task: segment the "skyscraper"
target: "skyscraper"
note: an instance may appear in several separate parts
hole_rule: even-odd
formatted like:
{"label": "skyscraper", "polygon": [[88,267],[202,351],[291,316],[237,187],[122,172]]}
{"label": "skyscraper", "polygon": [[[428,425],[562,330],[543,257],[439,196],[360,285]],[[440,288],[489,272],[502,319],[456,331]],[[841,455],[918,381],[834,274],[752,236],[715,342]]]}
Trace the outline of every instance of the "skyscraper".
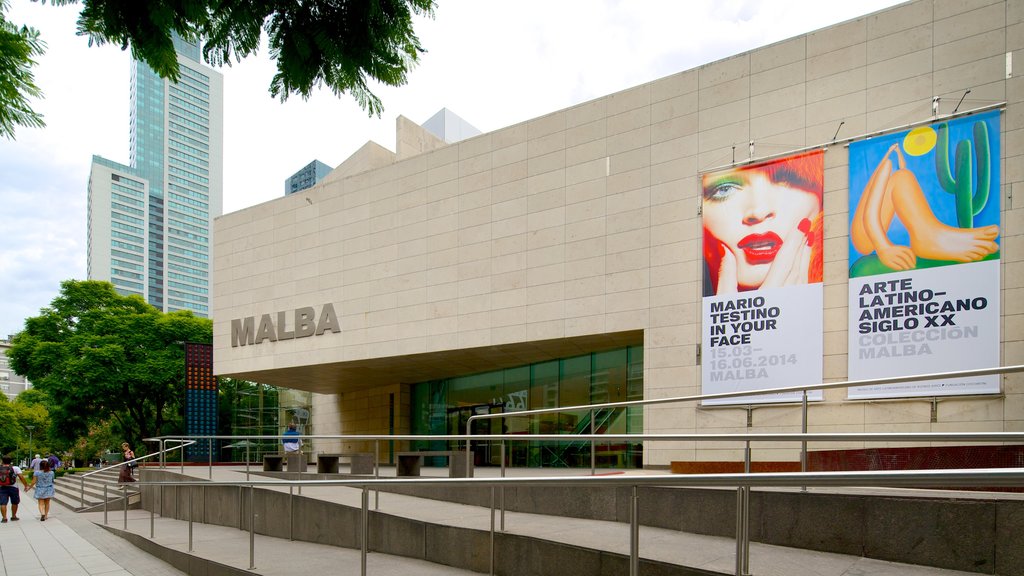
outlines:
{"label": "skyscraper", "polygon": [[112,282],[120,294],[138,294],[162,311],[189,309],[201,316],[209,316],[212,279],[212,220],[223,212],[223,76],[201,63],[199,46],[174,37],[181,77],[178,82],[165,81],[143,62],[132,61],[129,166],[94,155],[89,182],[87,278]]}

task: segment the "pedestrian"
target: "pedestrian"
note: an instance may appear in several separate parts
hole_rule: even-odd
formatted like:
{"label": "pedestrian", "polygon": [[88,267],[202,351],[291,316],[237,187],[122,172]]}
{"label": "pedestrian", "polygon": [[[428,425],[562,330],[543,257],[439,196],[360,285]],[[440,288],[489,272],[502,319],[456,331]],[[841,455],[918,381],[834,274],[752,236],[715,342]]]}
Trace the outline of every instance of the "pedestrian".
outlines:
{"label": "pedestrian", "polygon": [[295,423],[290,423],[287,430],[283,434],[282,443],[285,453],[298,453],[302,445],[302,441],[301,439]]}
{"label": "pedestrian", "polygon": [[7,507],[9,501],[11,504],[11,521],[19,521],[17,514],[20,502],[20,494],[16,483],[19,478],[24,486],[27,488],[27,483],[20,468],[12,464],[12,458],[9,456],[3,456],[0,460],[0,523],[8,523]]}
{"label": "pedestrian", "polygon": [[34,474],[29,489],[34,488],[41,521],[45,521],[48,515],[50,506],[50,501],[54,494],[54,473],[50,468],[49,460],[44,460],[41,465],[41,471]]}
{"label": "pedestrian", "polygon": [[135,459],[135,455],[128,442],[123,442],[121,446],[123,453],[123,459],[124,463],[119,473],[118,482],[134,482],[136,481],[133,475],[133,470],[137,463],[133,461]]}
{"label": "pedestrian", "polygon": [[41,455],[37,453],[34,458],[29,465],[33,472],[34,473],[38,473],[40,470],[40,464],[42,461]]}

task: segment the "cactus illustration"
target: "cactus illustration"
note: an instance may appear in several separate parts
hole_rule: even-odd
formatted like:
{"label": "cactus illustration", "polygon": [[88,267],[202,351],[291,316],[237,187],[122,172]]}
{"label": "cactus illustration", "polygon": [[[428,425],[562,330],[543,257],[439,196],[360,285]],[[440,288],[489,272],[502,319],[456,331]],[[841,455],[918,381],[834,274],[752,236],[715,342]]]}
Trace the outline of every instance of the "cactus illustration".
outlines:
{"label": "cactus illustration", "polygon": [[948,125],[944,123],[938,126],[935,158],[938,181],[945,191],[954,195],[958,224],[959,228],[973,228],[973,218],[986,206],[989,196],[991,169],[990,150],[987,125],[983,122],[976,122],[973,127],[974,145],[978,171],[976,191],[972,191],[974,170],[969,140],[962,140],[957,143],[952,173],[950,169]]}

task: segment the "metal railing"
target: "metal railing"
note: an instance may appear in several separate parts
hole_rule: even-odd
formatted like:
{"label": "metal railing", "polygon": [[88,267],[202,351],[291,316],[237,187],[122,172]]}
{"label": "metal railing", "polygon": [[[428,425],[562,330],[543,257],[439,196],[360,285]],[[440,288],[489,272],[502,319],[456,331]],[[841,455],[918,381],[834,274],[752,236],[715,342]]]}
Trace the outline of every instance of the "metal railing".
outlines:
{"label": "metal railing", "polygon": [[[85,489],[85,478],[106,471],[128,465],[133,462],[139,462],[159,456],[162,465],[166,452],[183,449],[187,446],[196,443],[192,440],[178,439],[179,445],[166,449],[161,441],[161,448],[158,452],[146,455],[104,467],[82,474],[78,476],[80,487],[79,501],[84,507],[85,499],[84,495]],[[106,508],[107,495],[106,494],[106,485],[104,485],[104,508]]]}
{"label": "metal railing", "polygon": [[[485,419],[527,417],[540,414],[580,411],[590,411],[591,435],[597,431],[593,429],[594,411],[611,408],[649,406],[661,404],[699,402],[710,400],[798,392],[802,393],[801,429],[805,434],[808,429],[809,410],[807,393],[811,391],[923,381],[929,380],[986,376],[1020,372],[1024,372],[1024,365],[1012,365],[1000,367],[932,373],[893,377],[842,381],[838,382],[733,392],[695,395],[572,406],[536,409],[502,413],[473,415],[468,418],[466,424],[466,436],[472,436],[472,427],[474,422]],[[596,472],[596,459],[595,442],[601,439],[591,440],[590,452],[592,473]],[[807,460],[807,447],[803,444],[801,452],[801,470],[806,472]],[[470,439],[467,443],[466,457],[468,470],[472,451]],[[560,435],[565,439],[573,435]],[[537,439],[536,435],[530,434],[530,438]],[[482,435],[472,439],[483,439]],[[742,403],[733,408],[743,407]],[[907,398],[912,401],[918,398]]]}
{"label": "metal railing", "polygon": [[[188,523],[188,551],[193,552],[193,526],[191,492],[194,487],[236,487],[249,492],[249,569],[255,569],[255,512],[253,492],[257,486],[290,488],[289,498],[293,497],[292,486],[346,486],[360,489],[360,574],[367,575],[367,555],[369,551],[369,490],[393,485],[482,486],[491,488],[489,574],[495,575],[495,489],[510,486],[584,486],[589,488],[610,486],[631,488],[629,523],[629,575],[638,576],[640,563],[639,487],[662,486],[698,488],[717,487],[737,487],[737,532],[746,532],[742,524],[749,522],[749,501],[742,495],[752,487],[913,487],[943,485],[968,485],[980,487],[1024,487],[1024,468],[1008,469],[786,473],[622,476],[492,478],[456,478],[309,480],[267,480],[236,482],[210,481],[183,481],[139,482],[141,487],[184,487],[189,490]],[[745,550],[737,541],[736,575],[749,575],[749,549]],[[152,531],[154,511],[151,506],[151,538],[156,537]],[[124,517],[124,529],[127,530],[127,505]],[[239,507],[240,525],[242,511]]]}

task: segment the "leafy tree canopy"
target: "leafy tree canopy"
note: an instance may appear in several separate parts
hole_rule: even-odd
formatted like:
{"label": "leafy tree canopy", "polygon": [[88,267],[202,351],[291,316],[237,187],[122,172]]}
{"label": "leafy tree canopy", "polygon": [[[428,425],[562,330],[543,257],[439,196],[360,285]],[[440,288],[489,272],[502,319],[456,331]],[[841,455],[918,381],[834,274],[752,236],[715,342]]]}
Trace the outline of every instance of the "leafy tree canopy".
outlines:
{"label": "leafy tree canopy", "polygon": [[181,431],[167,429],[180,415],[184,396],[184,341],[207,343],[212,342],[212,322],[186,311],[162,313],[137,296],[120,296],[109,282],[68,280],[62,283],[60,293],[40,315],[26,319],[25,329],[14,337],[8,354],[14,371],[27,377],[52,399],[52,432],[55,439],[69,444],[90,431],[90,426],[112,419],[129,442],[137,446],[144,437]]}
{"label": "leafy tree canopy", "polygon": [[34,59],[43,54],[45,45],[39,38],[39,32],[26,26],[19,27],[5,19],[7,0],[0,0],[0,137],[13,138],[16,126],[42,127],[44,123],[41,115],[33,111],[28,101],[30,97],[38,98],[42,96],[42,92],[34,83],[32,68],[36,63]]}
{"label": "leafy tree canopy", "polygon": [[[406,84],[408,72],[425,51],[413,29],[413,15],[433,16],[435,0],[246,0],[83,0],[78,25],[78,34],[88,36],[91,44],[113,43],[131,51],[134,58],[147,64],[162,77],[178,81],[179,69],[172,38],[173,33],[190,42],[202,42],[205,61],[218,67],[258,52],[262,31],[268,34],[270,55],[277,63],[277,72],[270,83],[270,93],[283,101],[295,93],[307,99],[319,86],[327,86],[335,95],[350,94],[370,116],[382,114],[382,102],[369,88],[371,80],[394,87]],[[32,58],[43,54],[37,31],[5,22],[2,16],[6,0],[0,0],[0,136],[12,138],[14,125],[42,126],[42,118],[28,107],[25,96],[41,96],[32,82]],[[51,0],[54,5],[78,4],[78,0]]]}

